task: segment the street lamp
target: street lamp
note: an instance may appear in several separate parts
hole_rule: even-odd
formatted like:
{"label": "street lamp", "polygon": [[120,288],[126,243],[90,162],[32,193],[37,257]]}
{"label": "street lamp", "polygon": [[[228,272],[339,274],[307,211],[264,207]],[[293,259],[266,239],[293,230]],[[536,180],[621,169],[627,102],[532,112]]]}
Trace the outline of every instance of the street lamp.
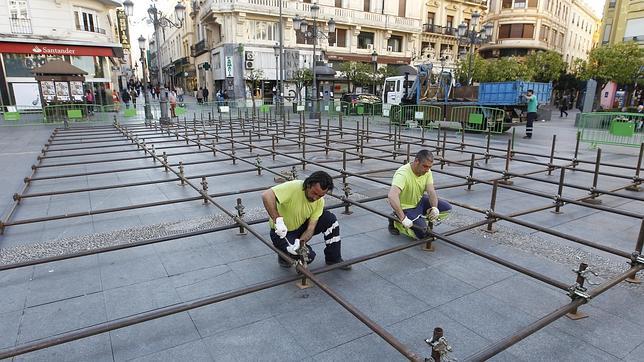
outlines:
{"label": "street lamp", "polygon": [[377,63],[378,55],[376,51],[374,50],[371,55],[371,61],[373,68],[373,78],[374,76],[373,90],[372,94],[376,95],[376,81],[375,83],[377,68]]}
{"label": "street lamp", "polygon": [[[276,84],[275,89],[277,93],[275,96],[276,106],[278,105],[281,97],[280,79],[280,75],[279,66],[278,62],[281,51],[280,44],[276,43],[273,47],[275,59]],[[277,106],[275,110],[277,111]]]}
{"label": "street lamp", "polygon": [[138,39],[138,43],[140,51],[141,58],[140,59],[142,66],[143,79],[144,85],[144,97],[145,103],[144,107],[145,113],[145,122],[146,124],[153,119],[150,107],[149,84],[147,74],[148,69],[145,55],[146,43],[146,39],[141,35]]}
{"label": "street lamp", "polygon": [[468,75],[467,82],[468,86],[472,84],[472,66],[474,46],[486,43],[490,41],[493,28],[493,24],[489,23],[484,25],[482,30],[478,31],[476,29],[480,19],[480,15],[477,10],[472,14],[471,23],[472,26],[470,30],[464,21],[458,27],[457,37],[459,45],[469,46]]}
{"label": "street lamp", "polygon": [[[165,87],[163,79],[163,73],[161,70],[160,45],[161,43],[160,39],[159,28],[169,28],[173,27],[177,28],[181,28],[184,23],[186,7],[182,3],[177,3],[174,8],[175,22],[171,20],[164,14],[156,8],[156,3],[151,3],[147,11],[150,21],[154,26],[155,42],[157,46],[156,53],[158,72],[158,81],[160,89],[159,99],[161,114],[158,122],[162,125],[172,123],[168,115],[168,91]],[[128,15],[132,14],[134,3],[130,0],[125,0],[123,4]]]}
{"label": "street lamp", "polygon": [[[316,2],[310,6],[310,14],[312,18],[312,28],[310,32],[307,25],[309,25],[306,19],[300,18],[297,14],[293,20],[293,26],[296,31],[300,31],[303,36],[307,39],[311,39],[313,42],[313,59],[312,63],[313,83],[312,87],[313,99],[313,110],[309,116],[313,118],[317,118],[319,113],[318,104],[317,78],[315,69],[316,63],[317,40],[320,38],[328,38],[328,35],[323,32],[319,31],[317,19],[319,14],[320,7]],[[331,17],[327,23],[328,27],[328,33],[335,33],[336,22]]]}

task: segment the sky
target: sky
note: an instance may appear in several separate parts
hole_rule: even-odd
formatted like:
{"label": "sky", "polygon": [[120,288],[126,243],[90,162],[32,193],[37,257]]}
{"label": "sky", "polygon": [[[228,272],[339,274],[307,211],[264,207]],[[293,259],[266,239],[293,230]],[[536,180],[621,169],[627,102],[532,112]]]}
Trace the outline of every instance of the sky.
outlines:
{"label": "sky", "polygon": [[605,0],[583,0],[595,13],[597,16],[602,17],[603,10],[605,2]]}

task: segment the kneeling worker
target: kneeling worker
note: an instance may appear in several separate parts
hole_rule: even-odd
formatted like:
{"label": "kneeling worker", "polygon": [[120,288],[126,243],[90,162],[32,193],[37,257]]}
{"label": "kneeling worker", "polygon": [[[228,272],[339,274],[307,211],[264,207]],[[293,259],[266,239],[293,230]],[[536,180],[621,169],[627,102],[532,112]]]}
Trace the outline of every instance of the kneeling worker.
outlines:
{"label": "kneeling worker", "polygon": [[[264,206],[270,217],[269,224],[271,228],[270,236],[274,246],[284,252],[295,256],[295,250],[299,248],[300,243],[307,246],[309,253],[308,263],[312,262],[316,255],[310,246],[306,244],[315,234],[323,233],[326,246],[324,250],[327,265],[343,262],[341,255],[341,241],[338,222],[336,216],[329,211],[324,210],[324,196],[334,188],[333,181],[330,175],[322,171],[316,171],[304,180],[293,180],[275,186],[263,192],[262,197]],[[280,266],[287,268],[291,266],[287,261],[278,256],[278,262]],[[351,269],[350,265],[342,268],[346,270]]]}
{"label": "kneeling worker", "polygon": [[[389,232],[395,235],[402,233],[412,238],[420,239],[426,237],[427,221],[421,216],[426,216],[427,220],[434,222],[445,218],[451,206],[448,202],[438,199],[433,183],[433,177],[430,169],[433,163],[433,154],[427,150],[422,150],[417,153],[413,162],[403,165],[395,172],[388,195],[388,200],[394,211],[393,216],[397,216],[400,222],[389,220]],[[412,225],[417,227],[411,229]]]}

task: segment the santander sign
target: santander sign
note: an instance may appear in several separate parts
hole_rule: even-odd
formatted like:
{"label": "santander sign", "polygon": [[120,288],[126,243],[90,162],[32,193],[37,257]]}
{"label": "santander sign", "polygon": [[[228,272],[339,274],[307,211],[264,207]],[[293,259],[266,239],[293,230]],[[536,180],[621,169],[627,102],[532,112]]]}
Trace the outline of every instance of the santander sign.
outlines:
{"label": "santander sign", "polygon": [[37,44],[4,42],[0,42],[0,53],[32,54],[53,55],[86,56],[103,56],[112,57],[114,54],[111,47],[78,46],[74,45]]}

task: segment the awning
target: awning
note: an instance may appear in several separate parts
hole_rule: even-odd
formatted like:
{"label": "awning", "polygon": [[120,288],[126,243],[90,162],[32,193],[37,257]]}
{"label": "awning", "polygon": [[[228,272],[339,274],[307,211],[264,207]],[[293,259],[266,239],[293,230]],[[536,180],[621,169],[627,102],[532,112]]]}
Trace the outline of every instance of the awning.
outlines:
{"label": "awning", "polygon": [[84,56],[123,57],[123,52],[122,48],[116,46],[112,47],[85,46],[69,45],[43,44],[4,42],[0,42],[0,53],[32,54],[55,55]]}

